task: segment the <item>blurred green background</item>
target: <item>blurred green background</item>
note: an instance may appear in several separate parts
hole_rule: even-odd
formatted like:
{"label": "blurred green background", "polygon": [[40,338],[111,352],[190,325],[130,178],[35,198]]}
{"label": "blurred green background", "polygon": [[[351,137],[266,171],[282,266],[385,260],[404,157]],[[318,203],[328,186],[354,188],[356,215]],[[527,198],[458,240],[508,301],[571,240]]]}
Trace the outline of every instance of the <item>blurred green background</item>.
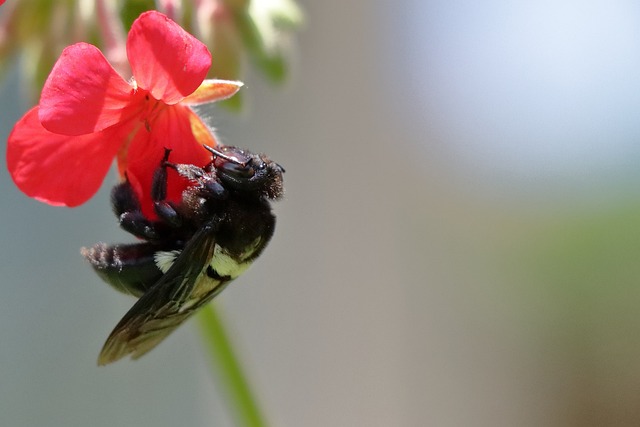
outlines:
{"label": "blurred green background", "polygon": [[[256,264],[217,299],[272,426],[565,426],[640,425],[640,126],[640,6],[633,2],[576,1],[523,3],[503,1],[306,1],[301,1],[308,22],[297,43],[291,79],[285,87],[271,87],[252,74],[245,79],[246,111],[241,117],[214,110],[212,118],[224,142],[266,152],[285,167],[286,199],[276,206],[279,224],[272,244]],[[94,366],[105,337],[133,301],[103,284],[82,261],[78,248],[99,241],[126,241],[109,209],[108,192],[117,175],[108,177],[100,194],[86,205],[72,210],[45,206],[18,193],[4,167],[0,172],[1,206],[0,262],[3,295],[0,299],[0,425],[7,426],[231,426],[231,419],[208,368],[193,321],[139,362],[124,361],[104,368]],[[2,85],[0,127],[3,136],[30,105],[21,96],[17,68]]]}

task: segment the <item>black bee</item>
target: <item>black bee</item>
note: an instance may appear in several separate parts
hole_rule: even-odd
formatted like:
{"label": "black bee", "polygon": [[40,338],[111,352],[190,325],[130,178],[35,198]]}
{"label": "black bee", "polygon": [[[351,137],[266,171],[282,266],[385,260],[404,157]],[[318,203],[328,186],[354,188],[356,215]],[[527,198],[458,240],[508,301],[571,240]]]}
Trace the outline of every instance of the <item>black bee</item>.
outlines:
{"label": "black bee", "polygon": [[[144,240],[140,243],[109,245],[100,242],[91,248],[83,248],[81,252],[101,278],[118,290],[140,298],[116,326],[106,341],[98,359],[98,365],[108,364],[128,355],[135,359],[150,351],[198,309],[209,302],[246,269],[266,247],[274,231],[275,221],[269,202],[283,196],[283,168],[263,155],[259,155],[234,147],[222,146],[215,149],[206,147],[212,154],[212,161],[203,168],[186,164],[169,163],[170,150],[166,149],[163,161],[154,175],[151,193],[158,220],[150,220],[142,214],[139,202],[128,180],[120,184],[112,190],[112,206],[123,229]],[[183,192],[181,203],[174,205],[166,200],[167,168],[175,169],[178,174],[194,183]]]}

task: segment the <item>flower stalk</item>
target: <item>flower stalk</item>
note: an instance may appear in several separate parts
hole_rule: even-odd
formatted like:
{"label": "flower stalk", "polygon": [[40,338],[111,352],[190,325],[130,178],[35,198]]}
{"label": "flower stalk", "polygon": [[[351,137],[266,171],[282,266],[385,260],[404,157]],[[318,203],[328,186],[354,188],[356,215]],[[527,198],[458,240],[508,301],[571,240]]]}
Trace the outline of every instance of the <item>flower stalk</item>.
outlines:
{"label": "flower stalk", "polygon": [[198,317],[202,337],[207,350],[210,354],[211,367],[216,377],[221,379],[224,394],[233,410],[233,414],[237,426],[250,427],[266,427],[267,423],[262,414],[233,348],[231,341],[224,327],[223,321],[214,304],[208,304],[199,312]]}

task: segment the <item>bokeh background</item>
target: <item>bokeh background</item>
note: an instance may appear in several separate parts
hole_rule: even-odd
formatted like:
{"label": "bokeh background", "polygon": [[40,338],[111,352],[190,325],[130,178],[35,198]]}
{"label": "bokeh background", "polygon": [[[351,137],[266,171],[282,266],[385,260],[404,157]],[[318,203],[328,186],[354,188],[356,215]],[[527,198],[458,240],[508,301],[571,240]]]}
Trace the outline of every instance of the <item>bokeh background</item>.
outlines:
{"label": "bokeh background", "polygon": [[[286,168],[286,199],[275,207],[279,220],[275,239],[261,259],[217,300],[272,426],[640,426],[640,77],[640,5],[631,1],[446,1],[442,0],[368,1],[300,1],[308,21],[296,44],[292,77],[285,87],[271,87],[254,74],[245,78],[247,108],[241,117],[216,110],[212,117],[224,142],[266,152]],[[81,259],[78,248],[99,241],[126,241],[109,209],[108,194],[116,173],[108,177],[101,192],[87,205],[73,209],[53,208],[22,196],[3,167],[0,171],[0,269],[2,276],[0,307],[0,426],[232,426],[232,421],[207,364],[195,322],[188,323],[144,359],[98,368],[94,363],[104,339],[133,301],[103,284]],[[14,123],[30,105],[20,87],[21,77],[15,68],[0,89],[0,134],[5,138]]]}

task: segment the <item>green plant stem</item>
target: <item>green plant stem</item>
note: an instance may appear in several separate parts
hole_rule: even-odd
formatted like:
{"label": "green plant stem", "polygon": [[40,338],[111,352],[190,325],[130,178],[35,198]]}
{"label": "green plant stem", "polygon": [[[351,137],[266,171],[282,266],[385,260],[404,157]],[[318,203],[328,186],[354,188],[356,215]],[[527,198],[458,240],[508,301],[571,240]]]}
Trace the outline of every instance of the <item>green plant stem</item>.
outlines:
{"label": "green plant stem", "polygon": [[221,379],[224,394],[232,407],[237,426],[248,427],[266,427],[267,424],[261,413],[237,358],[233,350],[231,342],[226,332],[221,318],[213,304],[208,304],[202,309],[197,317],[200,323],[202,335],[206,346],[210,353],[212,367],[217,377]]}

